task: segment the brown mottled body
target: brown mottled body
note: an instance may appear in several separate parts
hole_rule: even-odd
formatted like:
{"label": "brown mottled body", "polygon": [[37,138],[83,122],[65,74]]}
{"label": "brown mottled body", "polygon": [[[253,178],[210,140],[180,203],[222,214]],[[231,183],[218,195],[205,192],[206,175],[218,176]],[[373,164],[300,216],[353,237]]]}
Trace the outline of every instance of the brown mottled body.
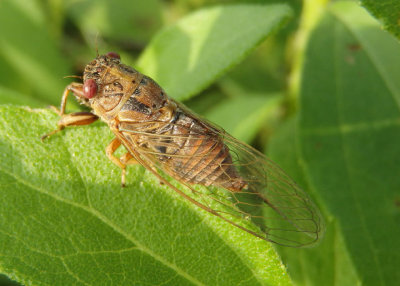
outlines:
{"label": "brown mottled body", "polygon": [[[174,191],[198,207],[255,236],[282,245],[300,247],[315,243],[323,235],[323,222],[318,210],[305,193],[277,166],[257,150],[237,140],[222,130],[199,118],[177,102],[169,98],[157,83],[132,68],[121,63],[119,56],[113,52],[99,56],[85,67],[82,83],[71,83],[65,89],[58,112],[61,117],[58,123],[58,129],[42,137],[43,139],[69,126],[90,124],[100,118],[107,123],[116,136],[106,148],[106,153],[110,160],[122,169],[122,185],[124,185],[126,165],[140,163]],[[71,92],[83,104],[91,108],[92,112],[80,112],[65,114],[65,108],[68,96]],[[129,152],[118,158],[113,155],[122,143]],[[178,188],[167,180],[165,174],[169,175],[181,183]],[[222,192],[208,186],[223,187],[228,192]],[[206,188],[193,188],[194,184],[201,184]],[[239,223],[234,219],[247,218]],[[255,229],[253,223],[258,225],[260,229]]]}
{"label": "brown mottled body", "polygon": [[84,80],[94,79],[98,87],[98,95],[95,100],[88,102],[94,113],[107,122],[111,129],[128,150],[140,148],[143,155],[153,162],[159,162],[162,169],[172,176],[182,181],[194,184],[213,185],[239,192],[246,185],[232,163],[232,159],[228,148],[223,142],[221,136],[205,123],[179,105],[173,100],[169,98],[157,83],[128,66],[121,64],[118,59],[101,56],[87,66],[84,73]]}

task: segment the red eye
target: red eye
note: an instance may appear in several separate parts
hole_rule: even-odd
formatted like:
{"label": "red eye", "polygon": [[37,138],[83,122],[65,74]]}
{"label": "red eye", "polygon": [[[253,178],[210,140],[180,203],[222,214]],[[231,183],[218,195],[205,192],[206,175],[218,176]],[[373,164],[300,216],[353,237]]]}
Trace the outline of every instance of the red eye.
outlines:
{"label": "red eye", "polygon": [[83,85],[83,95],[84,97],[89,99],[95,96],[97,92],[97,85],[95,80],[93,79],[89,79],[85,81]]}
{"label": "red eye", "polygon": [[113,58],[120,59],[120,55],[117,53],[113,52],[109,52],[105,55],[111,58]]}

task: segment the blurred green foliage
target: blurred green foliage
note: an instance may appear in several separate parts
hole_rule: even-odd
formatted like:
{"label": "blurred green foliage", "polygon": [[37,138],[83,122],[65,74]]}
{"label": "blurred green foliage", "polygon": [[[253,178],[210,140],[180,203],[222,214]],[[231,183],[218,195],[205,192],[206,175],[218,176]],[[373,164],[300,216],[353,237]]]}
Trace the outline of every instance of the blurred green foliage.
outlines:
{"label": "blurred green foliage", "polygon": [[[400,147],[400,82],[399,5],[397,1],[360,1],[376,19],[354,1],[300,0],[275,1],[153,0],[144,1],[112,0],[2,0],[0,4],[0,149],[1,154],[0,175],[3,201],[0,210],[0,272],[23,284],[42,285],[103,285],[107,284],[130,285],[291,285],[397,285],[400,273]],[[271,246],[200,212],[176,198],[141,168],[131,167],[127,190],[118,189],[119,171],[103,156],[102,149],[112,136],[101,122],[92,127],[69,130],[48,143],[42,144],[38,137],[54,127],[58,118],[45,107],[59,104],[63,89],[71,80],[68,75],[81,75],[84,66],[96,56],[97,49],[100,54],[110,51],[119,52],[124,62],[155,78],[169,94],[240,139],[265,151],[291,175],[315,199],[326,217],[326,235],[319,245],[311,249],[275,248],[284,263],[284,268]],[[71,100],[69,110],[80,109]],[[7,285],[6,278],[0,284]]]}
{"label": "blurred green foliage", "polygon": [[390,31],[399,38],[400,36],[400,2],[396,0],[383,0],[379,1],[369,0],[361,0],[362,5],[367,8],[369,12],[373,15],[383,24],[384,28]]}

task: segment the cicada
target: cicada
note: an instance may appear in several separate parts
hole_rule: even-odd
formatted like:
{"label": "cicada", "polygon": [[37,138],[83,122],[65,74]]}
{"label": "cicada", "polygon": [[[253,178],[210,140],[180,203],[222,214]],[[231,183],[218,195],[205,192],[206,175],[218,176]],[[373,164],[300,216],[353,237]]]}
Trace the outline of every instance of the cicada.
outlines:
{"label": "cicada", "polygon": [[[71,83],[65,89],[58,112],[61,117],[58,123],[58,129],[44,136],[44,138],[68,126],[87,125],[101,118],[116,136],[106,148],[106,153],[110,160],[122,169],[122,185],[125,186],[125,172],[127,165],[138,163],[154,174],[161,182],[198,207],[259,238],[285,246],[299,247],[311,245],[319,240],[323,232],[323,225],[320,212],[304,191],[274,163],[258,151],[246,144],[239,141],[220,128],[196,115],[183,105],[169,97],[156,82],[133,68],[122,63],[118,54],[111,52],[104,55],[99,55],[84,68],[83,83]],[[65,114],[66,100],[72,92],[80,103],[89,107],[92,112],[80,112]],[[122,145],[126,148],[127,153],[118,158],[113,153]],[[174,180],[180,183],[175,185]]]}

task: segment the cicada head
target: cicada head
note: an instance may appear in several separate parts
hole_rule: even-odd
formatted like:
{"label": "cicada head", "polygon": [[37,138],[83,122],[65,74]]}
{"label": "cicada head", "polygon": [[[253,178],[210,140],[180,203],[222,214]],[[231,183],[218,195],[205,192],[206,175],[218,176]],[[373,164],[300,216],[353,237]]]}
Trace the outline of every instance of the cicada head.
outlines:
{"label": "cicada head", "polygon": [[104,55],[100,55],[95,59],[86,65],[83,76],[84,83],[83,86],[83,97],[87,99],[91,99],[95,97],[97,93],[101,88],[104,84],[105,73],[111,68],[120,64],[120,57],[117,53],[111,52]]}
{"label": "cicada head", "polygon": [[135,78],[138,78],[139,73],[132,68],[121,63],[119,54],[110,51],[109,53],[97,56],[93,61],[86,65],[83,76],[83,90],[79,100],[83,103],[95,109],[96,107],[106,112],[113,110],[117,106],[124,94],[130,90],[133,82],[135,82]]}
{"label": "cicada head", "polygon": [[100,55],[88,64],[86,66],[84,70],[83,78],[85,82],[92,79],[98,84],[101,84],[102,78],[104,78],[104,75],[106,71],[110,68],[117,66],[120,64],[120,57],[117,53],[111,52],[108,53],[103,55]]}

